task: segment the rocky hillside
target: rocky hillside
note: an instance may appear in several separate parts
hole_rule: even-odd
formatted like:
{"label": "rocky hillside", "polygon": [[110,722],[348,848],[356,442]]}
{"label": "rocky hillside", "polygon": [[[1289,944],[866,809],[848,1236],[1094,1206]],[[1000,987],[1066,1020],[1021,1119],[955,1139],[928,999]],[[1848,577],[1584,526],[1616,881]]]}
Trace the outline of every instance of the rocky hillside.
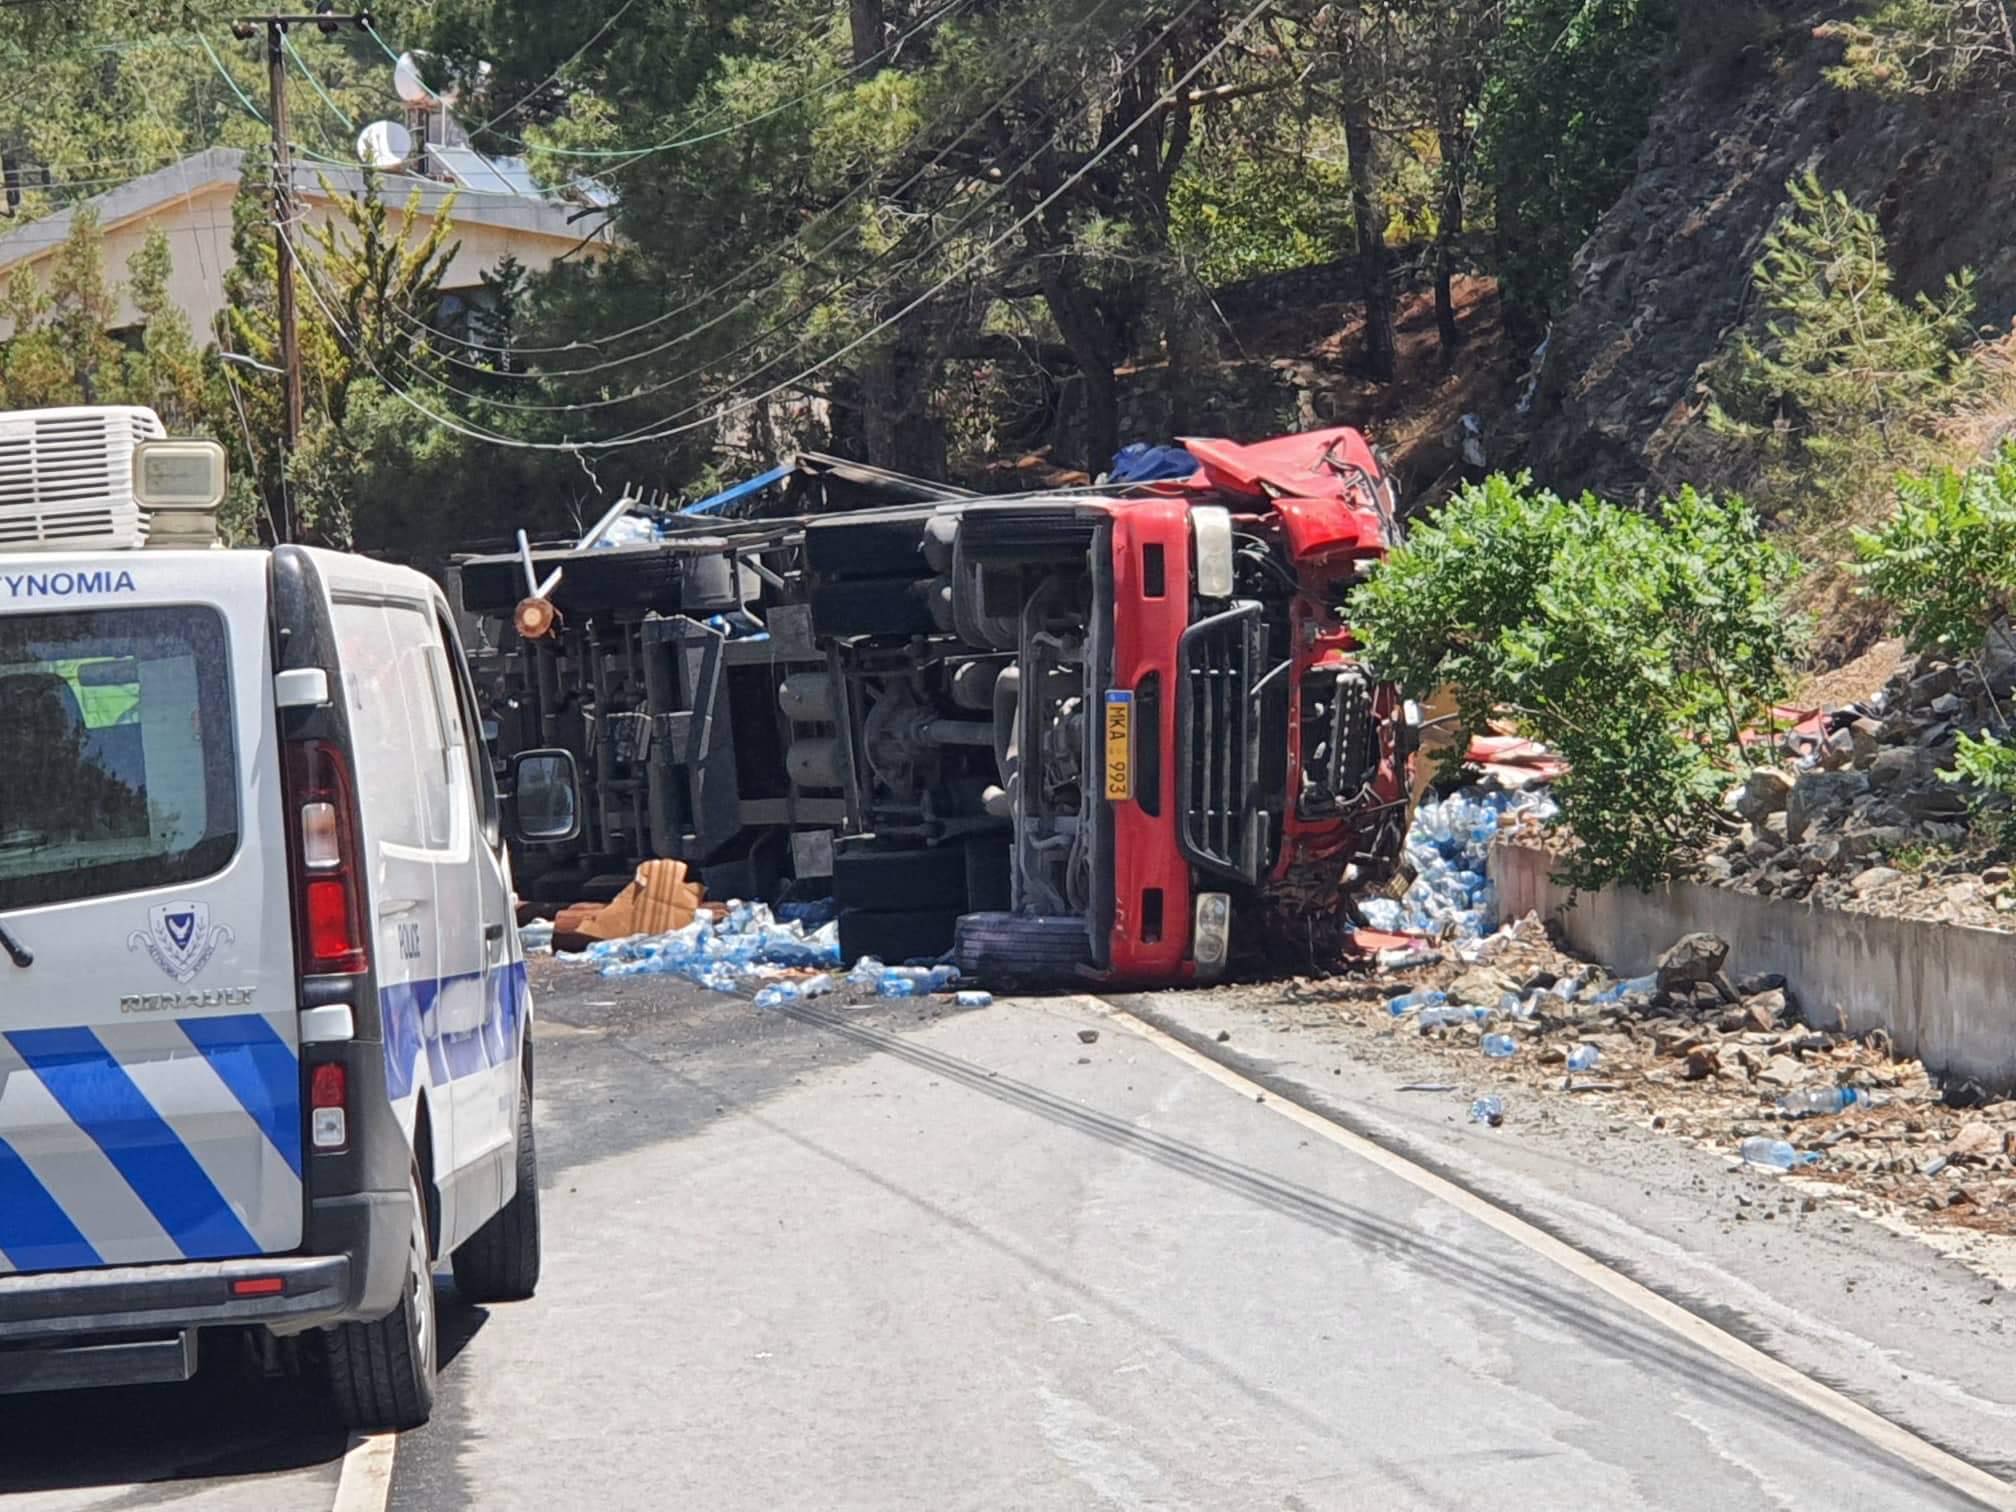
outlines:
{"label": "rocky hillside", "polygon": [[1815,34],[1844,7],[1719,1],[1686,8],[1692,55],[1676,69],[1640,155],[1638,172],[1577,258],[1574,300],[1554,324],[1531,416],[1527,463],[1557,490],[1590,488],[1619,499],[1654,496],[1682,484],[1742,485],[1741,465],[1705,424],[1704,370],[1739,327],[1758,321],[1750,273],[1765,237],[1786,206],[1785,183],[1806,170],[1879,214],[1902,290],[1932,290],[1961,267],[1977,270],[1982,323],[2003,331],[2016,313],[2016,141],[2005,101],[1950,97],[1893,101],[1837,88],[1824,75],[1841,57],[1841,44]]}
{"label": "rocky hillside", "polygon": [[1790,733],[1780,746],[1786,765],[1757,769],[1731,803],[1743,826],[1720,851],[1704,859],[1703,877],[1744,890],[1849,908],[2005,929],[2015,922],[2016,896],[2008,866],[1983,866],[1977,852],[1967,791],[1939,777],[1953,762],[1960,736],[1995,729],[2016,685],[2016,653],[1997,648],[1978,666],[1922,657],[1906,657],[1883,689],[1868,700],[1823,714],[1818,728]]}

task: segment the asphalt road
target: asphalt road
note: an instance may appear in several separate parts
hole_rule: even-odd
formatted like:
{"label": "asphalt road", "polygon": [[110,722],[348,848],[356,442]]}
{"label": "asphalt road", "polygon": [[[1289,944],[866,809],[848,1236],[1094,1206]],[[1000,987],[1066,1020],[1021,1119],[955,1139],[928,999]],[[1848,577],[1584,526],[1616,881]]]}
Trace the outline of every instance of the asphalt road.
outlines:
{"label": "asphalt road", "polygon": [[[536,1302],[484,1310],[462,1305],[442,1281],[446,1362],[436,1422],[398,1442],[393,1508],[1448,1508],[1904,1508],[1978,1505],[1414,1183],[1323,1138],[1071,999],[1007,1002],[973,1013],[888,1003],[791,1017],[664,983],[609,984],[581,975],[543,993],[538,1054],[547,1270]],[[232,1379],[181,1388],[16,1400],[0,1412],[0,1490],[12,1508],[331,1508],[345,1446],[302,1391]]]}

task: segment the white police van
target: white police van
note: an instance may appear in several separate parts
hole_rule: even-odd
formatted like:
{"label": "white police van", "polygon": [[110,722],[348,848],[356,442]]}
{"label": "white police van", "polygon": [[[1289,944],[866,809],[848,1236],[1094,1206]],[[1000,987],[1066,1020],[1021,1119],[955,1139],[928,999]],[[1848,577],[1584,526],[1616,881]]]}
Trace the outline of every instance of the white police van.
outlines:
{"label": "white police van", "polygon": [[434,1262],[451,1254],[459,1290],[477,1301],[531,1296],[540,1265],[528,995],[493,779],[453,621],[441,591],[420,574],[344,554],[287,546],[268,551],[214,549],[207,526],[222,491],[222,454],[210,443],[169,442],[149,410],[99,407],[0,414],[0,1392],[187,1379],[203,1332],[238,1329],[274,1358],[325,1371],[338,1412],[355,1427],[413,1427],[430,1415],[435,1365]]}

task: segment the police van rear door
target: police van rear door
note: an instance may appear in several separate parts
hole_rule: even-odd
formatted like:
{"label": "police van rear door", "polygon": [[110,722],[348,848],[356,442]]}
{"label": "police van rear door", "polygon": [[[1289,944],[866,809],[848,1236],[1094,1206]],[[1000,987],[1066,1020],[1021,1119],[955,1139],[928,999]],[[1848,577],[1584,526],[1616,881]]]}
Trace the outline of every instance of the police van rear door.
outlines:
{"label": "police van rear door", "polygon": [[302,1120],[293,936],[274,715],[264,552],[134,552],[0,557],[0,1265],[3,1273],[258,1255],[297,1248],[303,1235]]}

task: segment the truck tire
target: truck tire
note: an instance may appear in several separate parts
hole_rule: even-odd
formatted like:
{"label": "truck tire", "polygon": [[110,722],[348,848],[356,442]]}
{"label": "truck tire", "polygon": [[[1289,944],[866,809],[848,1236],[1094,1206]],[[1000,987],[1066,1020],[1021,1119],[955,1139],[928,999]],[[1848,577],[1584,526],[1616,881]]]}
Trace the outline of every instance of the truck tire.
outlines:
{"label": "truck tire", "polygon": [[976,914],[993,912],[1006,913],[1012,909],[1012,840],[1007,834],[977,836],[968,840],[965,846],[965,874],[966,906]]}
{"label": "truck tire", "polygon": [[928,511],[891,516],[873,516],[865,518],[829,517],[808,522],[804,536],[804,559],[806,567],[818,577],[922,577],[929,571],[923,555]]}
{"label": "truck tire", "polygon": [[936,622],[925,595],[930,579],[884,578],[822,582],[814,587],[809,600],[814,636],[843,637],[866,636],[885,637],[929,636],[937,632]]}
{"label": "truck tire", "polygon": [[541,1233],[537,1161],[532,1112],[532,1090],[529,1074],[522,1078],[516,1146],[517,1189],[513,1197],[453,1254],[452,1266],[459,1293],[472,1303],[526,1301],[535,1295],[541,1271]]}
{"label": "truck tire", "polygon": [[955,910],[915,910],[904,912],[877,912],[859,908],[842,910],[838,917],[838,935],[843,960],[850,963],[864,956],[873,956],[888,964],[900,964],[914,959],[942,957],[952,946],[959,913]]}
{"label": "truck tire", "polygon": [[587,553],[569,562],[552,598],[564,616],[591,615],[617,609],[673,611],[682,609],[688,558],[662,549],[646,548]]}
{"label": "truck tire", "polygon": [[962,911],[966,900],[966,872],[964,850],[954,845],[907,851],[848,850],[837,854],[834,861],[833,895],[840,908],[879,912],[895,912],[909,910]]}
{"label": "truck tire", "polygon": [[359,1431],[404,1431],[422,1426],[430,1418],[434,1399],[437,1346],[437,1325],[427,1210],[417,1167],[411,1175],[411,1220],[409,1225],[407,1270],[399,1303],[384,1317],[370,1322],[345,1323],[324,1330],[326,1376],[339,1415],[346,1426]]}
{"label": "truck tire", "polygon": [[953,960],[962,973],[986,981],[1047,984],[1079,981],[1093,959],[1084,919],[1074,916],[1048,916],[990,912],[967,914],[958,921]]}

